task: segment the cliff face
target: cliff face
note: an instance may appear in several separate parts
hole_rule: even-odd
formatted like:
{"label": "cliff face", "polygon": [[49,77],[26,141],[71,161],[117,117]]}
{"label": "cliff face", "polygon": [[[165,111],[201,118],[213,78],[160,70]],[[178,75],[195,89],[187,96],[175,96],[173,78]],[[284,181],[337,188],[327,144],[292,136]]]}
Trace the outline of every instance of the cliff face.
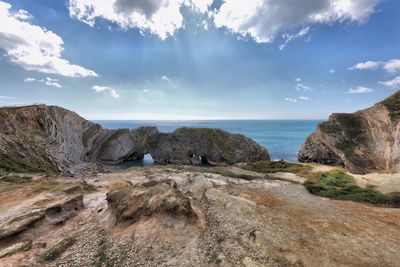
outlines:
{"label": "cliff face", "polygon": [[361,174],[376,170],[383,170],[400,169],[400,90],[393,95],[370,108],[350,114],[346,114],[340,113],[331,115],[328,121],[319,124],[316,131],[308,137],[302,146],[298,156],[299,161],[304,162],[315,162],[324,164],[342,166],[351,172]]}
{"label": "cliff face", "polygon": [[156,128],[141,128],[133,130],[105,130],[99,125],[86,120],[75,113],[59,107],[39,105],[33,106],[0,109],[0,168],[12,171],[33,171],[68,172],[74,170],[76,166],[87,163],[102,162],[118,163],[128,159],[142,158],[146,152],[146,140],[158,132]]}
{"label": "cliff face", "polygon": [[[99,125],[86,120],[75,113],[59,107],[53,106],[37,105],[33,106],[6,108],[0,108],[0,168],[10,171],[23,172],[37,171],[56,172],[73,172],[80,166],[93,163],[116,163],[143,158],[145,154],[150,152],[156,162],[163,163],[194,164],[200,164],[205,162],[215,164],[231,164],[251,161],[257,159],[269,160],[268,151],[244,136],[230,134],[220,130],[201,129],[191,130],[178,130],[171,134],[162,134],[154,127],[144,127],[132,130],[126,129],[110,130],[104,129]],[[193,155],[203,156],[203,160],[191,160]]]}

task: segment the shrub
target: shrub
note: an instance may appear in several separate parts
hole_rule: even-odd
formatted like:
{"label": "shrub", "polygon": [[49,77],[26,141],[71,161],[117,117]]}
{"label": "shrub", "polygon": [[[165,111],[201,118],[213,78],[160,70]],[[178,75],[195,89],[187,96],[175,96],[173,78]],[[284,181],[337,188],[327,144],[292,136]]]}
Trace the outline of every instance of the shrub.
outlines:
{"label": "shrub", "polygon": [[283,161],[275,161],[271,162],[263,161],[257,161],[259,162],[248,163],[240,167],[246,170],[262,173],[266,174],[267,173],[285,172],[296,173],[305,173],[311,170],[312,168],[311,166],[307,165],[292,163],[287,162]]}
{"label": "shrub", "polygon": [[370,187],[368,188],[362,188],[356,185],[353,177],[339,170],[336,170],[319,174],[314,177],[307,180],[304,185],[310,193],[320,196],[334,199],[368,203],[385,206],[394,207],[400,207],[400,193],[383,194]]}

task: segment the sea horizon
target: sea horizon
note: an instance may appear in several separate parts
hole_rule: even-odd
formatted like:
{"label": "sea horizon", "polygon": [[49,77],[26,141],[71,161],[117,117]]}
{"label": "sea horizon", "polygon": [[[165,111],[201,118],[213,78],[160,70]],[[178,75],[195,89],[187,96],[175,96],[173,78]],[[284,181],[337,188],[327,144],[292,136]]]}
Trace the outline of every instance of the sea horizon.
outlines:
{"label": "sea horizon", "polygon": [[302,144],[309,134],[315,131],[317,124],[324,120],[92,120],[93,122],[98,123],[103,127],[109,129],[118,129],[122,128],[133,129],[144,126],[152,126],[157,127],[160,132],[171,132],[178,128],[184,127],[205,128],[219,128],[233,134],[241,134],[250,138],[260,145],[264,147],[268,150],[272,160],[279,160],[281,159],[293,162],[297,162],[297,154]]}

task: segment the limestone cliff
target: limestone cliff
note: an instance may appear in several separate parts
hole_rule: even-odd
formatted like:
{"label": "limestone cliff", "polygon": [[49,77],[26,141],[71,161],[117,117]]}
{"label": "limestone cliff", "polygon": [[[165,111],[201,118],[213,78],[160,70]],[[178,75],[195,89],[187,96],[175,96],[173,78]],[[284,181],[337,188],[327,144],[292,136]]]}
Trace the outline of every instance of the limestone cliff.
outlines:
{"label": "limestone cliff", "polygon": [[241,135],[234,135],[217,129],[182,129],[170,134],[159,133],[156,127],[142,127],[134,130],[124,129],[110,130],[104,129],[99,125],[86,120],[75,113],[56,106],[34,105],[33,106],[0,108],[0,168],[8,171],[23,172],[41,171],[52,172],[74,172],[81,167],[95,163],[109,163],[114,164],[129,160],[142,159],[146,153],[150,153],[157,163],[199,164],[203,163],[218,164],[231,164],[256,160],[269,160],[268,151],[251,140]]}
{"label": "limestone cliff", "polygon": [[315,132],[308,137],[302,146],[298,156],[299,161],[304,162],[315,162],[324,164],[342,166],[351,172],[362,174],[376,170],[383,170],[400,169],[400,90],[383,101],[370,108],[350,114],[344,113],[332,114],[327,121],[319,124]]}

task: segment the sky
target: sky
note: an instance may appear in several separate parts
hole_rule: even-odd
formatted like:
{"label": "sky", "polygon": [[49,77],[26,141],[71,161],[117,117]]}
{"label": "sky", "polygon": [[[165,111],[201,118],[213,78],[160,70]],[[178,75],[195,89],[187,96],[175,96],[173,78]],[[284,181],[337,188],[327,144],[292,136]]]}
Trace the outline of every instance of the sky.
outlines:
{"label": "sky", "polygon": [[61,106],[74,111],[88,119],[158,120],[221,119],[326,119],[332,112],[351,112],[371,106],[400,89],[400,0],[160,0],[13,0],[0,0],[0,106],[26,105],[36,103]]}

